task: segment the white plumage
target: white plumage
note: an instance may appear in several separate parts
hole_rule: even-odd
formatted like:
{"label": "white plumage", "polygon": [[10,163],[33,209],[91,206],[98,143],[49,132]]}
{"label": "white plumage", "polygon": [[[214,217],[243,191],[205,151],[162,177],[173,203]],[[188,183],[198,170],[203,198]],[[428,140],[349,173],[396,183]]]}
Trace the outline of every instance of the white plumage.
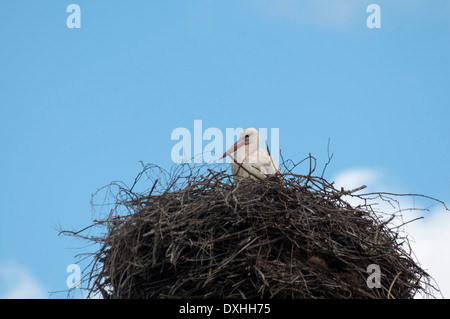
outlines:
{"label": "white plumage", "polygon": [[264,150],[259,148],[260,138],[258,131],[253,128],[248,128],[242,132],[238,141],[223,154],[221,158],[223,158],[235,152],[234,161],[232,164],[232,173],[234,176],[241,177],[263,178],[271,175],[275,175],[280,169],[275,159]]}

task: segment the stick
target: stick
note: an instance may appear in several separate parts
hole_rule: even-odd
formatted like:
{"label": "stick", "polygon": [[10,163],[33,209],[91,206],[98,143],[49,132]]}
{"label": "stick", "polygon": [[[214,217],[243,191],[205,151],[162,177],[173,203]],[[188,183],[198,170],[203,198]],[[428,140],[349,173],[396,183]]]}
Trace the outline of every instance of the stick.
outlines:
{"label": "stick", "polygon": [[390,294],[393,286],[395,282],[399,276],[402,272],[400,271],[394,278],[391,284],[390,285],[388,292],[387,299],[390,299]]}
{"label": "stick", "polygon": [[276,167],[270,152],[268,145],[267,140],[265,140],[265,143],[267,151],[271,160],[271,162],[274,168],[276,169]]}
{"label": "stick", "polygon": [[395,196],[400,196],[404,197],[408,196],[415,197],[420,197],[428,199],[441,203],[447,211],[450,211],[450,209],[446,206],[445,202],[440,200],[426,195],[416,194],[400,194],[385,192],[373,192],[371,193],[367,193],[359,195],[361,196],[376,195],[380,196],[384,195]]}

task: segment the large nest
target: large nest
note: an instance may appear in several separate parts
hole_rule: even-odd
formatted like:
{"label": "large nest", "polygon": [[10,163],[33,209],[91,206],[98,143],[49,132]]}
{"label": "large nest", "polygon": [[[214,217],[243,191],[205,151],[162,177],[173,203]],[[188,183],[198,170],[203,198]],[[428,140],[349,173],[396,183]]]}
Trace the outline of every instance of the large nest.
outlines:
{"label": "large nest", "polygon": [[[359,190],[337,190],[322,177],[289,173],[263,180],[243,179],[236,181],[225,171],[196,168],[165,174],[149,164],[135,181],[146,175],[147,193],[138,193],[122,185],[117,193],[113,209],[107,218],[95,221],[95,226],[102,226],[106,231],[105,235],[89,238],[100,244],[100,249],[94,253],[94,259],[87,277],[90,296],[101,293],[104,298],[412,298],[419,292],[430,293],[430,277],[413,258],[408,243],[390,223],[376,214],[364,195],[355,195]],[[348,203],[349,196],[357,196],[363,203],[354,207]],[[379,269],[380,281],[376,281],[373,265]],[[165,187],[159,188],[164,178],[168,178]]]}

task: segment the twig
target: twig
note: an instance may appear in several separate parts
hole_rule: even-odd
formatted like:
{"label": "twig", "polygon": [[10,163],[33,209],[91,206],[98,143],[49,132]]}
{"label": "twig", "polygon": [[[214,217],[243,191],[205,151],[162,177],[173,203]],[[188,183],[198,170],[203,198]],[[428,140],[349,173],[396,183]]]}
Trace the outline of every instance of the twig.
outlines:
{"label": "twig", "polygon": [[390,285],[387,296],[387,299],[390,299],[391,291],[395,282],[398,279],[399,275],[403,272],[399,271],[401,272],[398,272],[396,276],[394,278]]}
{"label": "twig", "polygon": [[334,154],[333,152],[330,157],[330,153],[330,138],[328,139],[327,152],[328,160],[324,167],[323,171],[322,172],[321,178],[323,178],[325,172],[327,167],[330,163],[334,155]]}
{"label": "twig", "polygon": [[403,194],[384,192],[373,192],[369,193],[362,194],[359,196],[369,196],[373,195],[382,196],[384,195],[398,197],[420,197],[432,200],[442,204],[447,211],[450,211],[450,209],[446,206],[445,202],[436,198],[430,196],[419,194]]}

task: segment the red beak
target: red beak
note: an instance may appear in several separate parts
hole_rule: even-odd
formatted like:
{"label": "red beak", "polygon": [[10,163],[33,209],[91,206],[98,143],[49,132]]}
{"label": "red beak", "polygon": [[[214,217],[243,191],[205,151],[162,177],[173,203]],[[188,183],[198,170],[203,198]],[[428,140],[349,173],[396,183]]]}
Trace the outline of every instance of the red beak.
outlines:
{"label": "red beak", "polygon": [[245,144],[244,140],[240,139],[236,142],[236,143],[227,150],[219,159],[221,159],[231,154],[241,147]]}

